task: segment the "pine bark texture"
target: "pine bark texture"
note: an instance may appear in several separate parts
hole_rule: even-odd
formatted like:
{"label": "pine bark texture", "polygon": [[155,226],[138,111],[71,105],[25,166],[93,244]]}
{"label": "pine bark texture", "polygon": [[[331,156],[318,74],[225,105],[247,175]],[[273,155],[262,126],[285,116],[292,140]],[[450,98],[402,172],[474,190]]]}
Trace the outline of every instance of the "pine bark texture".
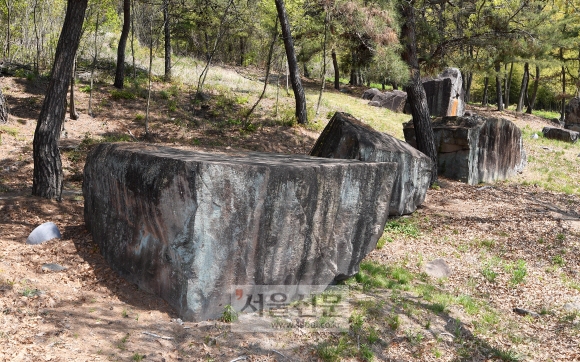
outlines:
{"label": "pine bark texture", "polygon": [[169,9],[169,0],[164,0],[163,3],[164,30],[164,48],[165,52],[164,57],[165,62],[164,66],[165,76],[165,81],[170,81],[172,76],[171,71],[171,55],[172,57],[171,39]]}
{"label": "pine bark texture", "polygon": [[291,33],[290,25],[283,0],[275,0],[278,16],[280,21],[287,59],[289,68],[290,78],[296,102],[296,116],[298,123],[305,124],[308,122],[307,115],[305,93],[301,82],[298,64],[295,51],[293,40]]}
{"label": "pine bark texture", "polygon": [[520,89],[520,91],[516,112],[522,112],[523,107],[524,107],[525,98],[527,93],[529,78],[529,64],[525,62],[524,67],[524,72]]}
{"label": "pine bark texture", "polygon": [[410,79],[405,89],[407,93],[416,134],[417,149],[427,155],[433,161],[432,174],[430,185],[437,182],[437,154],[434,141],[434,135],[431,123],[425,90],[421,80],[416,47],[415,20],[415,14],[412,2],[403,0],[400,5],[401,18],[406,20],[402,26],[401,35],[404,46],[403,54],[403,58],[410,67]]}
{"label": "pine bark texture", "polygon": [[32,194],[47,198],[60,200],[63,186],[63,176],[61,159],[58,147],[62,125],[66,114],[66,99],[76,52],[80,39],[85,12],[88,0],[68,0],[67,11],[55,54],[55,58],[48,87],[34,135],[33,148],[34,165]]}
{"label": "pine bark texture", "polygon": [[125,63],[125,50],[130,28],[131,18],[131,11],[130,0],[123,0],[123,8],[124,20],[121,35],[119,42],[117,56],[117,61],[115,77],[114,86],[119,89],[123,88],[124,81]]}
{"label": "pine bark texture", "polygon": [[333,63],[335,77],[334,78],[334,87],[336,90],[340,90],[340,74],[339,67],[335,50],[333,49],[331,54]]}
{"label": "pine bark texture", "polygon": [[536,69],[534,83],[533,85],[531,98],[530,98],[528,106],[526,110],[526,113],[531,114],[535,106],[535,102],[536,102],[538,88],[539,86],[540,70],[539,66],[536,66]]}

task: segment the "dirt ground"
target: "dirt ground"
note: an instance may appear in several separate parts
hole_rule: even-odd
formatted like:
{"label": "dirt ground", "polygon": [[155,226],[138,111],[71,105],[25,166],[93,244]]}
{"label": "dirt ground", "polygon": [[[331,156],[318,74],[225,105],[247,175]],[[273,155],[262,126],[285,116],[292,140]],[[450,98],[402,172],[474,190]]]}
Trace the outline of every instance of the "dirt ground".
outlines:
{"label": "dirt ground", "polygon": [[[1,85],[10,105],[10,122],[1,132],[0,161],[0,361],[212,361],[318,361],[317,346],[330,336],[296,329],[285,333],[263,334],[242,334],[231,332],[229,324],[220,321],[182,322],[163,300],[140,290],[117,276],[107,265],[84,227],[81,186],[83,154],[93,138],[107,134],[141,138],[142,122],[135,119],[136,110],[142,109],[143,100],[111,100],[109,88],[103,86],[94,101],[101,105],[95,119],[86,114],[88,94],[77,91],[80,120],[66,122],[62,142],[65,189],[61,203],[30,196],[32,181],[32,138],[45,84],[18,78],[2,78]],[[515,340],[492,334],[472,335],[478,324],[459,308],[452,307],[445,313],[433,316],[431,331],[440,330],[414,345],[405,333],[424,324],[421,320],[404,319],[405,328],[393,331],[380,323],[382,342],[373,347],[375,359],[384,361],[465,360],[483,361],[495,358],[482,352],[463,358],[457,340],[444,338],[450,319],[463,321],[461,326],[477,343],[516,349],[530,361],[580,361],[580,321],[563,308],[568,303],[580,303],[580,197],[550,192],[537,187],[503,183],[487,186],[470,186],[443,179],[440,189],[429,189],[427,200],[415,215],[422,231],[420,238],[400,237],[370,255],[368,260],[403,264],[413,271],[422,272],[425,262],[439,257],[447,260],[452,272],[443,288],[455,294],[466,293],[480,297],[502,313],[500,323],[518,336]],[[164,112],[153,113],[153,121],[164,125],[154,130],[157,143],[200,149],[236,150],[241,149],[289,153],[307,153],[318,134],[298,127],[274,126],[261,128],[243,137],[233,136],[233,131],[209,127],[189,128],[164,120]],[[487,254],[484,240],[491,239],[506,261],[526,260],[528,271],[526,284],[508,288],[508,273],[499,273],[499,283],[489,283],[475,267]],[[56,222],[63,236],[38,246],[25,245],[25,239],[35,227],[46,221]],[[544,313],[540,318],[523,317],[511,311],[516,307]],[[41,271],[44,263],[55,263],[67,268],[59,272]],[[555,269],[550,261],[562,254],[566,261],[562,268]],[[441,355],[424,353],[435,343],[441,351]],[[548,123],[532,116],[519,122]],[[381,295],[365,295],[372,300]],[[192,145],[183,141],[197,139]],[[344,357],[354,361],[359,357]]]}

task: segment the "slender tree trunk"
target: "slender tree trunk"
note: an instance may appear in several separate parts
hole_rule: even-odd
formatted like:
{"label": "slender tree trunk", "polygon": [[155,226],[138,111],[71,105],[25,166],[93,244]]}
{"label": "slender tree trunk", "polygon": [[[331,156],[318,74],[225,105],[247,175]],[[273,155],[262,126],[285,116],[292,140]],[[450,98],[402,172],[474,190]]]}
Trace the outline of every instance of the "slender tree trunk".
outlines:
{"label": "slender tree trunk", "polygon": [[38,30],[37,18],[37,14],[38,0],[36,0],[33,7],[33,14],[34,30],[36,42],[36,55],[34,71],[37,76],[40,72],[39,71],[40,55],[41,51],[40,50],[40,38]]}
{"label": "slender tree trunk", "polygon": [[486,107],[488,103],[488,93],[489,81],[489,77],[486,76],[484,79],[484,86],[482,102],[482,106]]}
{"label": "slender tree trunk", "polygon": [[464,100],[467,105],[470,101],[470,94],[473,76],[473,73],[471,72],[466,72],[465,87],[465,91]]}
{"label": "slender tree trunk", "polygon": [[280,22],[287,57],[291,81],[296,103],[296,117],[299,124],[308,124],[305,93],[300,78],[298,63],[296,57],[289,21],[283,0],[275,0],[278,15]]}
{"label": "slender tree trunk", "polygon": [[135,28],[134,24],[135,12],[135,0],[130,0],[132,1],[131,8],[131,44],[132,64],[132,68],[133,72],[132,76],[134,81],[136,78],[136,70],[135,51],[134,42]]}
{"label": "slender tree trunk", "polygon": [[203,86],[212,61],[218,46],[222,38],[225,33],[225,21],[227,17],[229,10],[233,3],[233,0],[229,0],[229,1],[220,20],[220,25],[217,36],[214,42],[212,49],[208,51],[206,64],[200,75],[196,92],[196,99],[201,96],[203,90]]}
{"label": "slender tree trunk", "polygon": [[334,87],[336,90],[340,90],[340,76],[339,67],[336,54],[335,49],[332,49],[331,55],[333,63],[334,73]]}
{"label": "slender tree trunk", "polygon": [[240,51],[239,66],[243,66],[245,61],[245,39],[244,37],[240,37]]}
{"label": "slender tree trunk", "polygon": [[152,66],[153,44],[153,17],[154,16],[150,15],[149,24],[149,58],[148,81],[148,85],[147,102],[146,106],[145,127],[145,134],[147,138],[150,135],[149,128],[150,102],[151,96],[152,72]]}
{"label": "slender tree trunk", "polygon": [[[565,118],[565,114],[566,94],[566,76],[565,67],[563,64],[561,68],[562,80],[562,96],[560,113],[561,113],[560,121],[564,123]],[[562,54],[562,49],[561,52]]]}
{"label": "slender tree trunk", "polygon": [[415,22],[415,16],[413,3],[406,0],[401,0],[400,7],[401,19],[405,19],[401,31],[402,42],[404,45],[403,58],[410,67],[410,79],[408,85],[405,87],[408,95],[408,100],[410,104],[418,150],[426,154],[433,162],[431,184],[436,183],[438,178],[437,173],[438,164],[437,161],[437,154],[434,141],[434,136],[425,91],[421,79],[416,47]]}
{"label": "slender tree trunk", "polygon": [[76,54],[73,63],[73,68],[71,74],[70,96],[70,108],[69,112],[71,121],[72,120],[76,120],[79,118],[79,114],[76,110],[75,101],[75,95],[74,88],[75,82],[76,60]]}
{"label": "slender tree trunk", "polygon": [[357,84],[357,78],[356,67],[355,65],[357,60],[356,59],[356,55],[355,50],[351,50],[351,65],[350,80],[349,84],[353,86],[356,86]]}
{"label": "slender tree trunk", "polygon": [[316,115],[318,115],[320,107],[321,101],[325,86],[326,76],[325,78],[326,72],[326,55],[327,37],[328,27],[330,14],[327,8],[326,13],[324,27],[323,51],[322,63],[322,67],[321,86],[318,99],[316,111]]}
{"label": "slender tree trunk", "polygon": [[[505,80],[505,108],[509,108],[510,100],[510,94],[511,84],[513,72],[513,62],[511,62],[510,69],[508,75]],[[506,63],[506,67],[507,69],[507,65]]]}
{"label": "slender tree trunk", "polygon": [[163,6],[164,28],[164,46],[165,52],[164,56],[165,60],[165,81],[170,81],[172,76],[171,71],[171,59],[172,55],[171,42],[170,23],[169,14],[169,0],[163,0]]}
{"label": "slender tree trunk", "polygon": [[532,95],[529,101],[528,108],[527,106],[526,113],[531,114],[535,106],[536,98],[539,85],[540,74],[540,70],[539,66],[536,65],[536,69],[534,82],[532,90]]}
{"label": "slender tree trunk", "polygon": [[92,108],[93,90],[94,74],[96,66],[96,62],[98,58],[98,51],[99,47],[98,40],[98,33],[100,22],[100,8],[97,14],[95,27],[94,46],[94,54],[91,67],[90,83],[90,87],[88,107],[88,113],[92,118],[93,116]]}
{"label": "slender tree trunk", "polygon": [[522,112],[524,106],[525,98],[526,98],[529,79],[529,64],[526,62],[524,65],[524,72],[521,85],[519,97],[516,112]]}
{"label": "slender tree trunk", "polygon": [[6,35],[6,43],[5,54],[6,58],[10,61],[11,51],[10,45],[11,43],[11,25],[12,15],[11,17],[12,9],[12,5],[11,1],[5,0],[4,1],[5,5],[7,9],[7,14]]}
{"label": "slender tree trunk", "polygon": [[129,34],[131,19],[131,0],[123,0],[123,8],[124,20],[121,34],[118,47],[117,56],[117,61],[114,85],[117,89],[122,89],[124,85],[125,58],[125,51],[127,40]]}
{"label": "slender tree trunk", "polygon": [[502,95],[503,95],[501,84],[500,70],[501,70],[500,64],[498,61],[495,66],[496,74],[496,95],[497,101],[498,111],[503,111],[504,109],[503,99]]}
{"label": "slender tree trunk", "polygon": [[64,120],[66,111],[66,98],[75,56],[81,35],[84,16],[88,0],[68,0],[64,22],[55,53],[55,58],[48,87],[34,135],[33,150],[34,165],[32,194],[51,199],[61,200],[63,181],[62,164],[58,146],[62,124]]}
{"label": "slender tree trunk", "polygon": [[248,125],[248,120],[251,115],[260,102],[262,100],[267,88],[270,73],[272,58],[274,50],[274,47],[278,37],[278,18],[276,17],[275,25],[273,33],[273,38],[269,48],[267,64],[266,72],[263,89],[261,95],[246,115],[243,127],[246,128]]}

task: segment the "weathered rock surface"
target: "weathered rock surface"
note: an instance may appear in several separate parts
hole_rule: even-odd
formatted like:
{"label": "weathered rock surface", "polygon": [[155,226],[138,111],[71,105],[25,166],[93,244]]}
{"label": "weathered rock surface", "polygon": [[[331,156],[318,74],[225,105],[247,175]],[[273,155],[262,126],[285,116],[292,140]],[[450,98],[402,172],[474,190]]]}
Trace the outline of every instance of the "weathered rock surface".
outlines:
{"label": "weathered rock surface", "polygon": [[580,133],[568,129],[564,129],[551,127],[544,127],[542,131],[545,138],[552,139],[560,140],[565,142],[574,143],[579,139]]}
{"label": "weathered rock surface", "polygon": [[[438,151],[438,173],[444,176],[474,185],[483,182],[490,182],[506,179],[522,171],[526,164],[526,160],[521,131],[513,122],[500,118],[487,118],[477,115],[466,117],[444,117],[435,119],[432,123],[435,137],[435,144]],[[411,145],[416,146],[415,134],[412,120],[404,125],[404,133],[406,141]]]}
{"label": "weathered rock surface", "polygon": [[361,98],[365,100],[372,100],[376,95],[381,94],[381,90],[380,92],[377,88],[372,88],[365,90]]}
{"label": "weathered rock surface", "polygon": [[[391,203],[389,210],[389,215],[399,215],[412,213],[424,201],[431,177],[430,173],[432,162],[428,157],[408,144],[389,135],[377,131],[348,114],[337,112],[329,122],[311,151],[309,155],[321,157],[348,159],[356,159],[367,162],[397,162],[397,177],[392,189]],[[391,187],[388,181],[384,187]]]}
{"label": "weathered rock surface", "polygon": [[425,269],[426,274],[436,279],[450,277],[451,271],[448,265],[444,259],[439,258],[434,260],[427,263]]}
{"label": "weathered rock surface", "polygon": [[402,113],[406,104],[407,96],[406,92],[398,90],[394,90],[381,93],[380,92],[373,97],[371,102],[369,102],[369,105],[379,107],[386,108],[394,112]]}
{"label": "weathered rock surface", "polygon": [[26,241],[26,244],[37,245],[49,240],[57,238],[61,238],[61,234],[56,224],[52,222],[46,222],[35,228],[29,235]]}
{"label": "weathered rock surface", "polygon": [[580,98],[575,97],[571,99],[565,108],[565,114],[564,127],[573,131],[580,132]]}
{"label": "weathered rock surface", "polygon": [[5,97],[0,89],[0,124],[4,124],[7,123],[8,119],[8,109]]}
{"label": "weathered rock surface", "polygon": [[147,145],[125,144],[100,144],[89,152],[84,172],[85,223],[105,258],[119,273],[142,288],[158,294],[178,311],[182,319],[197,320],[219,317],[227,304],[231,304],[231,288],[235,285],[327,285],[357,273],[360,262],[376,245],[386,222],[391,192],[397,166],[393,163],[367,163],[349,160],[334,160],[303,156],[250,153],[238,155],[212,154]]}
{"label": "weathered rock surface", "polygon": [[437,117],[452,116],[463,116],[465,107],[464,102],[464,95],[462,85],[462,75],[458,68],[447,68],[436,78],[431,80],[423,81],[423,86],[426,92],[427,100],[431,116]]}

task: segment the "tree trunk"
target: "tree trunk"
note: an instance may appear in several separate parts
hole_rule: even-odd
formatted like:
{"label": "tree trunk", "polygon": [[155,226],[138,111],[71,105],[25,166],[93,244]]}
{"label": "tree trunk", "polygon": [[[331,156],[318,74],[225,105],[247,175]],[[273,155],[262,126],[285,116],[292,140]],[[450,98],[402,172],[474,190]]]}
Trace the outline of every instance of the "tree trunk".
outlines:
{"label": "tree trunk", "polygon": [[164,48],[165,52],[164,56],[165,64],[165,73],[164,75],[165,81],[170,81],[172,76],[171,71],[171,55],[172,57],[171,39],[169,13],[169,0],[163,0],[163,6],[164,28]]}
{"label": "tree trunk", "polygon": [[70,96],[70,108],[69,112],[71,121],[72,120],[76,120],[80,117],[79,116],[78,112],[76,111],[75,102],[75,97],[74,86],[75,80],[76,58],[76,54],[75,57],[73,61],[73,68],[71,74]]}
{"label": "tree trunk", "polygon": [[[563,64],[561,68],[562,80],[562,93],[561,108],[560,110],[561,114],[560,121],[564,123],[565,117],[565,113],[566,93],[566,76],[565,67]],[[562,50],[560,50],[561,54],[562,56]]]}
{"label": "tree trunk", "polygon": [[340,90],[340,76],[339,67],[335,50],[333,48],[331,54],[331,55],[333,63],[334,73],[334,87],[336,90]]}
{"label": "tree trunk", "polygon": [[296,116],[298,123],[305,124],[308,122],[307,117],[305,93],[301,82],[298,64],[296,57],[289,21],[285,8],[283,0],[275,0],[277,11],[281,26],[282,32],[288,63],[291,81],[296,103]]}
{"label": "tree trunk", "polygon": [[323,46],[322,69],[321,82],[321,86],[318,100],[316,110],[316,114],[318,116],[322,97],[325,88],[326,74],[326,57],[327,37],[329,20],[330,14],[328,9],[326,7],[325,12],[326,12],[325,21]]}
{"label": "tree trunk", "polygon": [[303,63],[304,74],[305,78],[310,78],[310,73],[306,62]]}
{"label": "tree trunk", "polygon": [[522,112],[522,110],[524,106],[525,99],[527,92],[528,85],[529,79],[529,64],[526,62],[524,65],[524,72],[521,85],[519,97],[516,112]]}
{"label": "tree trunk", "polygon": [[467,105],[470,101],[470,93],[472,82],[473,77],[473,73],[471,72],[466,72],[465,89],[465,93],[464,100]]}
{"label": "tree trunk", "polygon": [[536,69],[534,82],[532,91],[532,95],[529,101],[529,104],[526,110],[526,113],[531,114],[535,106],[538,88],[539,86],[540,70],[539,66],[536,65]]}
{"label": "tree trunk", "polygon": [[245,39],[244,37],[240,37],[240,51],[239,66],[243,66],[245,61]]}
{"label": "tree trunk", "polygon": [[4,0],[7,10],[7,17],[6,32],[7,30],[6,37],[6,42],[5,55],[8,60],[11,61],[10,57],[11,55],[11,51],[10,47],[11,41],[11,21],[12,15],[11,17],[12,4],[9,0]]}
{"label": "tree trunk", "polygon": [[433,162],[432,175],[430,184],[432,185],[437,182],[437,154],[434,141],[434,135],[431,123],[425,90],[421,80],[416,48],[415,19],[414,9],[411,2],[403,0],[400,4],[401,19],[405,19],[401,31],[401,37],[404,48],[402,56],[410,68],[410,79],[406,89],[411,110],[415,132],[418,150],[430,157]]}
{"label": "tree trunk", "polygon": [[[510,100],[509,102],[510,96],[511,83],[513,71],[513,62],[511,62],[510,69],[508,75],[505,80],[505,108],[509,108]],[[507,68],[507,63],[506,66]]]}
{"label": "tree trunk", "polygon": [[130,0],[123,0],[123,6],[124,20],[121,34],[118,47],[117,56],[117,61],[114,85],[117,89],[122,89],[124,85],[125,51],[127,40],[129,34],[131,18],[131,11]]}
{"label": "tree trunk", "polygon": [[486,76],[484,79],[484,88],[482,102],[482,106],[487,106],[488,102],[488,93],[489,81],[489,77]]}
{"label": "tree trunk", "polygon": [[503,95],[501,84],[500,70],[501,70],[500,64],[498,61],[495,66],[496,74],[496,95],[497,101],[498,111],[503,111],[504,109],[503,99],[502,95]]}
{"label": "tree trunk", "polygon": [[5,98],[0,88],[0,124],[4,124],[8,122],[8,109]]}
{"label": "tree trunk", "polygon": [[66,111],[66,98],[75,56],[79,44],[85,12],[88,0],[68,0],[64,22],[55,53],[55,58],[48,87],[34,135],[33,150],[34,165],[32,194],[51,199],[61,200],[63,181],[62,163],[58,146],[62,124],[64,120]]}

